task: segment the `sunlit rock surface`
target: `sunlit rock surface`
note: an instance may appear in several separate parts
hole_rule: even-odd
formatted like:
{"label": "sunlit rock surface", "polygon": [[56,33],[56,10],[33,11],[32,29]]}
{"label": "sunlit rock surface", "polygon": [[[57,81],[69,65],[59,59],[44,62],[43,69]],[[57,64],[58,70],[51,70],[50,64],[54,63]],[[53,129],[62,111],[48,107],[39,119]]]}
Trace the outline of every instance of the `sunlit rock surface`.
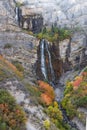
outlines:
{"label": "sunlit rock surface", "polygon": [[[56,24],[63,27],[64,26],[72,27],[73,29],[73,26],[82,26],[87,27],[87,1],[85,0],[62,0],[64,1],[58,0],[14,0],[17,2],[24,3],[24,4],[23,8],[22,6],[23,14],[25,14],[33,12],[41,13],[43,15],[44,19],[44,24],[48,24],[47,25],[54,23],[58,23]],[[48,22],[49,20],[49,24]]]}

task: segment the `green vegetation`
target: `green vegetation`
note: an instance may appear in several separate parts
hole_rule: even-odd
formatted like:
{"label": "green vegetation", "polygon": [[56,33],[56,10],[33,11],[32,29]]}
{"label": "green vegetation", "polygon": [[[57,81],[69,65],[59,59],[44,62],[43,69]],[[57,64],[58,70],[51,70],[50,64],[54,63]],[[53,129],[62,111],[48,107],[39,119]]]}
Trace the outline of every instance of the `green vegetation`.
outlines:
{"label": "green vegetation", "polygon": [[[12,78],[14,76],[21,79],[23,78],[23,72],[18,70],[16,67],[17,66],[15,66],[4,58],[3,56],[0,56],[0,80],[2,81],[8,78]],[[21,68],[21,70],[22,70],[22,69]]]}
{"label": "green vegetation", "polygon": [[79,106],[81,108],[85,107],[83,108],[87,109],[87,71],[85,71],[81,74],[83,75],[78,76],[74,79],[75,80],[71,82],[67,82],[66,87],[64,94],[64,97],[62,101],[62,107],[66,110],[67,114],[71,119],[76,116],[83,122],[84,118],[85,118],[84,113],[82,113],[79,111],[78,110]]}
{"label": "green vegetation", "polygon": [[46,130],[50,130],[51,125],[49,120],[45,120],[44,122],[44,126]]}
{"label": "green vegetation", "polygon": [[48,106],[47,110],[46,111],[46,112],[52,120],[55,124],[58,120],[59,121],[61,122],[63,119],[62,113],[59,109],[58,104],[57,102],[53,102],[53,105]]}
{"label": "green vegetation", "polygon": [[17,105],[14,99],[7,91],[0,89],[0,130],[25,130],[25,126],[26,118],[25,114],[21,108]]}
{"label": "green vegetation", "polygon": [[77,107],[81,106],[82,107],[87,107],[87,95],[83,97],[81,97],[75,101],[75,103],[77,106]]}
{"label": "green vegetation", "polygon": [[42,81],[38,81],[38,86],[35,86],[37,87],[27,84],[26,83],[26,87],[29,92],[30,96],[30,100],[36,105],[40,104],[43,105],[44,109],[44,112],[49,116],[51,120],[46,120],[43,122],[43,126],[44,126],[46,130],[50,130],[51,128],[51,122],[55,123],[55,124],[59,129],[59,124],[61,127],[61,129],[62,127],[63,129],[62,124],[60,125],[60,122],[61,124],[63,119],[61,111],[59,110],[58,103],[53,101],[54,95],[53,88],[50,88],[52,87],[48,84]]}
{"label": "green vegetation", "polygon": [[12,47],[13,46],[9,43],[8,43],[4,45],[4,49],[8,49]]}
{"label": "green vegetation", "polygon": [[18,2],[16,2],[16,7],[20,7],[24,5],[24,3]]}
{"label": "green vegetation", "polygon": [[0,81],[2,81],[8,78],[10,78],[10,75],[6,74],[6,73],[3,68],[0,68]]}
{"label": "green vegetation", "polygon": [[[36,88],[40,91],[40,95],[36,95],[39,96],[39,101],[41,102],[39,102],[42,106],[43,104],[44,110],[44,112],[49,116],[49,120],[45,120],[43,126],[44,124],[45,129],[47,130],[51,130],[52,125],[51,127],[52,122],[54,124],[55,124],[56,127],[60,129],[58,130],[71,130],[71,127],[67,124],[63,122],[63,116],[58,104],[56,101],[54,101],[55,96],[53,88],[47,83],[43,81],[38,81],[38,83],[39,87]],[[35,91],[32,92],[31,90],[31,86],[29,89],[29,92],[30,90],[33,94],[34,96]]]}
{"label": "green vegetation", "polygon": [[87,66],[84,71],[87,72]]}
{"label": "green vegetation", "polygon": [[24,72],[24,69],[21,63],[17,61],[12,61],[12,64],[15,65],[18,70],[18,71],[23,72]]}
{"label": "green vegetation", "polygon": [[[46,115],[47,114],[50,118],[51,122],[53,122],[56,126],[56,127],[60,129],[58,130],[71,130],[70,126],[67,124],[63,122],[63,118],[61,110],[60,110],[57,102],[55,100],[52,104],[45,108]],[[49,130],[49,129],[48,128],[48,130]]]}
{"label": "green vegetation", "polygon": [[25,84],[26,88],[28,91],[30,95],[30,99],[32,103],[33,101],[33,104],[38,105],[40,102],[40,97],[41,93],[38,88],[38,86],[33,86],[29,84]]}
{"label": "green vegetation", "polygon": [[42,38],[46,39],[51,42],[53,42],[57,40],[63,40],[69,38],[70,38],[71,34],[71,31],[67,29],[63,28],[60,28],[53,26],[52,25],[51,29],[47,29],[46,27],[44,28],[43,29],[41,33],[37,34],[34,35],[38,37],[36,38],[42,39]]}

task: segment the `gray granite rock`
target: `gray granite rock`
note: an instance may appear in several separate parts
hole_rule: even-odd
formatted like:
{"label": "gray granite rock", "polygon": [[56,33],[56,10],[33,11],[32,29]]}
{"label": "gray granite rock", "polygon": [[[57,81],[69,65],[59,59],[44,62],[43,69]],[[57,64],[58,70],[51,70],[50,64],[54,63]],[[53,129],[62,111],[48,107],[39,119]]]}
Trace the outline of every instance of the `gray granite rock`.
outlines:
{"label": "gray granite rock", "polygon": [[[65,26],[70,27],[77,26],[84,27],[86,26],[87,28],[87,1],[85,0],[62,0],[64,1],[58,0],[38,0],[40,1],[36,0],[15,0],[16,2],[25,3],[23,7],[22,8],[22,12],[24,15],[27,14],[32,13],[30,12],[41,13],[43,15],[44,19],[44,24],[50,24],[54,23],[56,22],[58,26],[60,26],[64,27]],[[49,23],[48,22],[49,20]]]}

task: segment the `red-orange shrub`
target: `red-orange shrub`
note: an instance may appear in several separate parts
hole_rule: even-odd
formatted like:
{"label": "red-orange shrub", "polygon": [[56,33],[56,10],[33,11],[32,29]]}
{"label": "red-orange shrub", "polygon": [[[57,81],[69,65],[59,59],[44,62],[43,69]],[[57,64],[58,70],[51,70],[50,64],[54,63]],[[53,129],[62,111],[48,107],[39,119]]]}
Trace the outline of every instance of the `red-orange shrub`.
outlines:
{"label": "red-orange shrub", "polygon": [[45,93],[42,93],[41,96],[42,102],[45,103],[47,104],[45,105],[50,105],[52,103],[52,99],[49,97],[50,96]]}
{"label": "red-orange shrub", "polygon": [[82,75],[83,76],[87,76],[87,72],[83,72]]}
{"label": "red-orange shrub", "polygon": [[[25,114],[23,110],[17,105],[15,100],[7,91],[3,90],[0,89],[0,130],[11,130],[9,129],[14,130],[20,130],[18,129],[22,130],[25,130],[25,126],[26,120],[27,119]],[[4,127],[6,128],[3,128],[3,124],[4,122]]]}
{"label": "red-orange shrub", "polygon": [[45,103],[47,104],[45,105],[50,105],[53,101],[55,97],[54,90],[52,87],[53,86],[51,86],[47,83],[43,81],[38,80],[40,81],[38,81],[39,86],[39,90],[42,92],[41,97],[42,101]]}
{"label": "red-orange shrub", "polygon": [[80,76],[76,77],[76,78],[73,82],[72,84],[74,89],[77,89],[83,80],[83,77],[81,76]]}

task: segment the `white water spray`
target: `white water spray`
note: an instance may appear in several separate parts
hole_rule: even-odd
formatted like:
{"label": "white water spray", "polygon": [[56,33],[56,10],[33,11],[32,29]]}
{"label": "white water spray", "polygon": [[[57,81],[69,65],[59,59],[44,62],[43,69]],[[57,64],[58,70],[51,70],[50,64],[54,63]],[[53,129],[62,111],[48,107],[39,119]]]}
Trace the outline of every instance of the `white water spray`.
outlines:
{"label": "white water spray", "polygon": [[42,74],[43,74],[45,79],[47,79],[46,67],[45,62],[45,53],[44,55],[45,51],[44,53],[45,45],[44,38],[41,42],[40,48],[41,50],[41,68]]}

